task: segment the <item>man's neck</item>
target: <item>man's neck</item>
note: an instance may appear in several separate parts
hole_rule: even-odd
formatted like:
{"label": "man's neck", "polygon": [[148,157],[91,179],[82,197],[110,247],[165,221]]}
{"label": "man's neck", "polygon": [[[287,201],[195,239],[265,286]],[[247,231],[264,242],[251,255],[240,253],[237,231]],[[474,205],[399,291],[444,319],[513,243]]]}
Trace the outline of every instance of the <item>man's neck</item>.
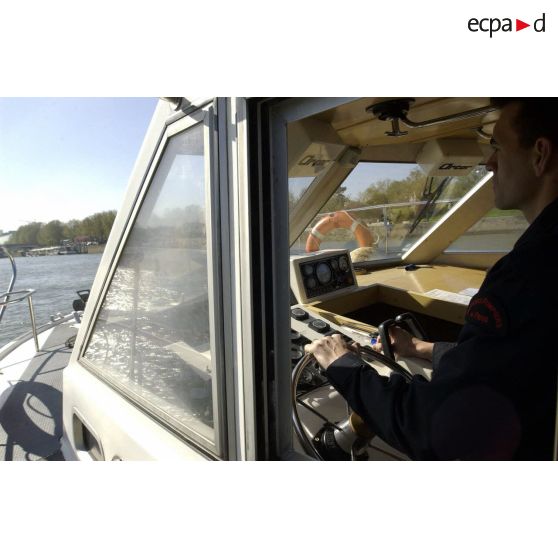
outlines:
{"label": "man's neck", "polygon": [[545,208],[558,198],[558,182],[553,182],[553,183],[546,185],[542,188],[538,197],[529,201],[531,202],[520,209],[530,225],[540,214]]}

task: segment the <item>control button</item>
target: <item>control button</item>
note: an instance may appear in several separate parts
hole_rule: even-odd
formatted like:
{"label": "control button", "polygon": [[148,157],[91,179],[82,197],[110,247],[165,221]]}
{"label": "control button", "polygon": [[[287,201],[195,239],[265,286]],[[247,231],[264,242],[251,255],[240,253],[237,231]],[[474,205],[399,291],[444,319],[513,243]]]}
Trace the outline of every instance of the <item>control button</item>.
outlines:
{"label": "control button", "polygon": [[309,323],[309,327],[315,331],[322,334],[326,333],[329,329],[329,325],[324,321],[319,319],[315,319]]}
{"label": "control button", "polygon": [[301,334],[300,333],[293,330],[291,330],[291,342],[294,343],[299,343],[301,342],[303,338]]}
{"label": "control button", "polygon": [[312,384],[314,380],[314,375],[310,370],[306,369],[302,372],[299,382],[299,383],[308,384]]}
{"label": "control button", "polygon": [[308,318],[308,313],[304,310],[301,308],[296,307],[298,308],[293,308],[291,311],[291,317],[292,317],[297,320],[304,320]]}
{"label": "control button", "polygon": [[294,362],[298,362],[304,355],[304,354],[302,350],[296,347],[291,347],[291,361]]}

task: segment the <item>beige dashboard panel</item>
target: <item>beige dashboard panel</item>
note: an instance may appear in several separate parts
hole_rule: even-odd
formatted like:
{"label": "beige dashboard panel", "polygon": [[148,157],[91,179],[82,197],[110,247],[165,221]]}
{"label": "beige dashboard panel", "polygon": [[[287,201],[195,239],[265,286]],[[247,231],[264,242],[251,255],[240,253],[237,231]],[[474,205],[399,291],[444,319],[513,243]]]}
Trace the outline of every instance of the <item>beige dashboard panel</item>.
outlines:
{"label": "beige dashboard panel", "polygon": [[[463,324],[467,307],[467,298],[459,294],[466,289],[478,290],[486,274],[485,271],[448,266],[434,266],[430,267],[420,267],[412,271],[407,271],[402,267],[376,271],[356,277],[360,289],[327,301],[317,301],[312,305],[315,310],[331,321],[340,325],[351,325],[346,314],[377,303],[382,303],[403,308],[409,311],[421,313],[458,324]],[[450,300],[454,294],[462,301]],[[431,292],[438,291],[437,295]]]}
{"label": "beige dashboard panel", "polygon": [[479,288],[486,275],[486,271],[452,266],[434,265],[421,267],[411,271],[406,271],[404,266],[371,272],[366,275],[357,275],[357,282],[359,286],[368,286],[376,284],[420,293],[424,293],[436,289],[444,290],[456,294],[467,288]]}

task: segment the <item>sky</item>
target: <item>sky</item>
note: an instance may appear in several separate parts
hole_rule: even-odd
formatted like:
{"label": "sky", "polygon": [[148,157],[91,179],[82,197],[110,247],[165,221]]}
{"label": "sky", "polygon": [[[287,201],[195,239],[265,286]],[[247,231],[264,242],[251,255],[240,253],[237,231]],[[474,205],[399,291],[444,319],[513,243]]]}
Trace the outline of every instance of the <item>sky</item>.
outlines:
{"label": "sky", "polygon": [[[0,231],[12,231],[29,222],[37,221],[46,223],[55,219],[64,222],[74,219],[82,219],[97,212],[119,209],[130,174],[157,102],[157,98],[121,98],[102,97],[96,98],[33,97],[0,98],[0,191],[2,195],[0,206]],[[394,179],[403,178],[410,170],[402,165],[362,165],[357,167],[345,183],[350,195],[354,195],[375,181],[387,177]],[[302,178],[300,188],[307,181]]]}
{"label": "sky", "polygon": [[97,212],[119,209],[134,164],[157,102],[155,98],[0,98],[0,229],[7,233],[31,221],[47,222],[55,219],[65,222],[71,219],[82,219]]}

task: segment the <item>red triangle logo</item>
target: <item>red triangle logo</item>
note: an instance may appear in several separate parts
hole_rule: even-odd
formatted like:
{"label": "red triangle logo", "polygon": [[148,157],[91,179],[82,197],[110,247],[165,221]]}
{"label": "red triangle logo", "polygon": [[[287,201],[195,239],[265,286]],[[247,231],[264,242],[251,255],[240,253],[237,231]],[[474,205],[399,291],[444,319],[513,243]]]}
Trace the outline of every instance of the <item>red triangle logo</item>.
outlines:
{"label": "red triangle logo", "polygon": [[526,28],[530,26],[530,24],[524,22],[518,19],[516,19],[516,31],[519,31]]}

